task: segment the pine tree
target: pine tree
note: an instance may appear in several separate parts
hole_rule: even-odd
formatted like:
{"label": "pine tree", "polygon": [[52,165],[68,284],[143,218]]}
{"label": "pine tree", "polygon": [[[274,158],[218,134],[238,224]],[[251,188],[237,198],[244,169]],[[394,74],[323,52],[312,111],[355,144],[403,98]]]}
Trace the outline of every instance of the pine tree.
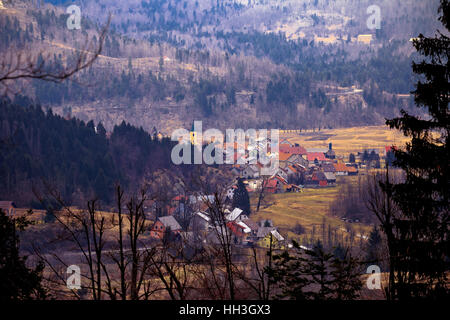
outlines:
{"label": "pine tree", "polygon": [[17,231],[23,231],[30,223],[23,217],[15,219],[10,218],[0,209],[0,300],[17,300],[44,299],[46,296],[46,292],[41,284],[44,265],[40,263],[33,269],[28,268],[26,264],[26,258],[19,255],[19,240]]}
{"label": "pine tree", "polygon": [[359,261],[351,256],[348,251],[343,249],[342,255],[338,256],[333,253],[325,251],[320,242],[317,242],[312,250],[307,250],[301,247],[296,241],[292,241],[293,249],[273,256],[273,266],[265,270],[269,276],[271,283],[276,284],[280,290],[276,297],[279,298],[295,300],[351,300],[357,298],[362,285],[360,277],[360,265]]}
{"label": "pine tree", "polygon": [[235,189],[233,196],[233,204],[232,204],[234,208],[239,208],[243,210],[243,214],[249,215],[251,211],[250,208],[250,202],[248,192],[245,185],[242,180],[243,179],[239,179],[237,185],[237,189]]}
{"label": "pine tree", "polygon": [[[421,118],[402,110],[401,116],[387,121],[389,126],[400,130],[411,139],[404,150],[393,150],[396,158],[395,164],[405,172],[405,181],[394,185],[387,183],[382,185],[385,192],[389,192],[401,211],[401,217],[394,221],[394,229],[398,235],[392,245],[395,246],[394,265],[390,266],[395,277],[390,294],[392,299],[430,298],[447,297],[449,292],[446,286],[449,267],[448,249],[450,236],[449,219],[449,196],[450,192],[449,161],[450,156],[449,141],[450,124],[449,120],[450,68],[449,64],[450,38],[439,32],[434,38],[426,38],[421,34],[413,43],[417,51],[425,57],[420,63],[413,63],[413,72],[422,76],[413,93],[417,105],[428,113],[427,117]],[[450,5],[448,0],[441,0],[439,19],[447,30],[450,31]]]}
{"label": "pine tree", "polygon": [[352,153],[350,153],[349,158],[349,162],[351,163],[355,163],[355,155]]}
{"label": "pine tree", "polygon": [[376,263],[379,259],[379,253],[382,240],[379,232],[377,227],[374,227],[369,236],[368,242],[367,245],[367,253],[366,258],[367,262],[371,264]]}

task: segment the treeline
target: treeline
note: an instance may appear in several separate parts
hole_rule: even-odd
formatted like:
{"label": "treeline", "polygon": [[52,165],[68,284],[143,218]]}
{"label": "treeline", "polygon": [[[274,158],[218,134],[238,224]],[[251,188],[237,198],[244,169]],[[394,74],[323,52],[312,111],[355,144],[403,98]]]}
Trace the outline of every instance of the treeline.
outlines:
{"label": "treeline", "polygon": [[78,203],[87,198],[98,197],[106,203],[110,202],[114,196],[113,187],[118,183],[131,189],[137,188],[145,173],[160,169],[167,168],[171,165],[170,156],[173,143],[166,139],[159,140],[146,132],[123,122],[120,126],[115,127],[109,139],[101,123],[96,125],[93,121],[85,122],[75,119],[66,120],[50,111],[44,112],[40,106],[33,105],[25,99],[20,98],[13,103],[8,100],[0,100],[0,134],[1,138],[0,169],[0,195],[27,206],[35,197],[32,188],[46,185],[58,190],[68,203]]}
{"label": "treeline", "polygon": [[[89,102],[104,99],[125,98],[132,101],[146,97],[151,96],[153,101],[161,101],[167,97],[171,97],[178,102],[183,99],[186,93],[186,89],[178,80],[173,77],[162,78],[158,74],[151,71],[137,74],[130,68],[119,73],[112,71],[93,69],[92,68],[78,76],[87,85],[74,81],[59,83],[43,82],[38,80],[33,81],[33,85],[37,99],[44,104],[51,104],[56,105],[60,104],[64,101],[83,102]],[[62,65],[61,56],[55,56],[50,65],[57,66]]]}
{"label": "treeline", "polygon": [[296,41],[288,41],[284,34],[267,34],[254,31],[250,33],[236,32],[217,32],[216,37],[223,40],[225,44],[223,49],[232,54],[243,52],[253,55],[259,58],[266,57],[271,59],[274,63],[286,65],[298,72],[307,76],[311,82],[332,81],[344,86],[350,86],[358,82],[362,87],[367,81],[375,81],[382,90],[394,93],[408,93],[413,89],[411,84],[413,79],[410,66],[412,57],[402,55],[398,51],[402,44],[397,40],[385,45],[375,53],[368,57],[361,57],[357,59],[348,59],[348,52],[341,49],[337,46],[327,45],[326,49],[310,40],[300,39]]}

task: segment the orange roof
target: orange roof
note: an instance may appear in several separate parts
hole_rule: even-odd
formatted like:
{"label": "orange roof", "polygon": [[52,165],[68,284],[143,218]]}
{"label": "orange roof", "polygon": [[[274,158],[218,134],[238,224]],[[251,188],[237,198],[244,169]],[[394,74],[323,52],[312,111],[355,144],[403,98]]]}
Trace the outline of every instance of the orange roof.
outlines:
{"label": "orange roof", "polygon": [[298,171],[293,167],[294,166],[289,165],[288,168],[295,173]]}
{"label": "orange roof", "polygon": [[310,161],[315,161],[316,158],[319,161],[326,161],[326,157],[325,157],[324,153],[316,152],[310,152],[308,153],[307,154],[307,160]]}
{"label": "orange roof", "polygon": [[292,147],[288,145],[282,144],[279,146],[279,150],[282,152],[293,154],[297,154],[302,155],[307,154],[307,153],[306,149],[300,146],[294,146]]}
{"label": "orange roof", "polygon": [[281,152],[279,154],[279,161],[285,161],[289,159],[292,155],[292,154]]}
{"label": "orange roof", "polygon": [[356,168],[347,166],[345,164],[341,163],[334,163],[333,165],[336,171],[339,172],[355,172],[357,171]]}

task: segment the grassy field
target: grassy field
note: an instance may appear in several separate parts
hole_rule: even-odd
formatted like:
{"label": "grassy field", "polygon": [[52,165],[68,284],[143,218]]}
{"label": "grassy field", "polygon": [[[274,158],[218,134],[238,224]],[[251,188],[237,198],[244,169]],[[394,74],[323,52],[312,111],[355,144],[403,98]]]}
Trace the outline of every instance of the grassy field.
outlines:
{"label": "grassy field", "polygon": [[273,221],[274,225],[278,227],[283,234],[291,238],[300,238],[291,231],[296,224],[300,224],[305,228],[306,234],[310,234],[314,228],[320,239],[322,225],[324,222],[326,226],[330,225],[333,230],[337,230],[340,235],[344,234],[348,236],[348,232],[344,231],[350,228],[357,234],[364,235],[368,235],[372,227],[361,223],[355,223],[349,224],[336,217],[329,215],[329,206],[334,200],[339,198],[341,186],[344,182],[357,183],[359,177],[353,176],[351,177],[338,177],[338,182],[336,187],[321,188],[313,189],[306,189],[301,193],[290,193],[274,194],[266,196],[265,205],[261,207],[259,212],[256,212],[256,207],[257,199],[255,194],[251,197],[252,211],[252,220],[257,221],[269,219]]}
{"label": "grassy field", "polygon": [[316,148],[327,147],[330,142],[333,144],[333,148],[338,156],[348,157],[350,153],[356,153],[366,148],[374,148],[379,149],[383,154],[385,146],[389,145],[403,146],[409,139],[397,130],[392,130],[385,126],[366,126],[361,127],[334,129],[326,129],[314,132],[302,132],[301,134],[293,133],[280,133],[280,138],[286,138],[293,143],[298,143],[306,148]]}

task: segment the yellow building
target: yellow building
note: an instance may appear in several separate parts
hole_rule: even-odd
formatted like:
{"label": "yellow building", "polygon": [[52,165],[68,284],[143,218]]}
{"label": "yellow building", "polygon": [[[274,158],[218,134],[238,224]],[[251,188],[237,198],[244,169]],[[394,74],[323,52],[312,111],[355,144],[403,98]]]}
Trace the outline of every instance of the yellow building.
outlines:
{"label": "yellow building", "polygon": [[[259,247],[266,248],[270,248],[272,241],[272,248],[275,249],[285,249],[284,240],[285,240],[281,235],[276,229],[272,229],[271,231],[267,232],[267,234],[257,242]],[[272,228],[268,228],[266,229],[270,229]],[[264,229],[266,228],[261,228]]]}
{"label": "yellow building", "polygon": [[363,43],[368,45],[372,42],[372,38],[373,38],[371,34],[360,34],[362,35],[358,35],[357,40],[358,43]]}

